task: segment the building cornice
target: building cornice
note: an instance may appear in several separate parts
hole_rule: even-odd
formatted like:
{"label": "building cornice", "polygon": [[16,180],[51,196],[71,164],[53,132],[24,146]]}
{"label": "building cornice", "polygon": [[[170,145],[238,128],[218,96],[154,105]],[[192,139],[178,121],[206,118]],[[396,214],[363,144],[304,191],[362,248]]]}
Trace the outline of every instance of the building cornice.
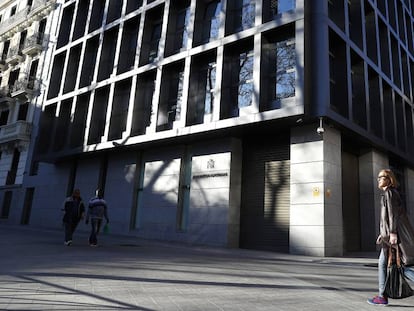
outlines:
{"label": "building cornice", "polygon": [[0,24],[0,41],[4,41],[11,37],[16,33],[21,31],[29,27],[35,21],[40,20],[48,15],[54,8],[57,0],[34,0],[31,7],[27,7],[22,10],[18,11],[15,15],[9,18]]}

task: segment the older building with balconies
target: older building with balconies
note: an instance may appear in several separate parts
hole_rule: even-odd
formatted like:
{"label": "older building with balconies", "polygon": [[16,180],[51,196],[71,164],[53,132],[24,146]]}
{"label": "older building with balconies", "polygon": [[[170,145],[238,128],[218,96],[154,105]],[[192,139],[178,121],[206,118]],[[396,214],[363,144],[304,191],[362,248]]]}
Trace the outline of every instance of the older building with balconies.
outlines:
{"label": "older building with balconies", "polygon": [[[12,217],[15,210],[20,214],[26,191],[22,187],[23,179],[30,164],[30,145],[34,126],[36,111],[40,110],[42,105],[42,77],[46,74],[49,64],[47,59],[48,41],[48,33],[52,26],[51,12],[55,12],[56,6],[56,1],[40,0],[31,0],[15,1],[9,0],[0,2],[0,109],[0,220]],[[26,223],[25,219],[20,217],[19,222]]]}

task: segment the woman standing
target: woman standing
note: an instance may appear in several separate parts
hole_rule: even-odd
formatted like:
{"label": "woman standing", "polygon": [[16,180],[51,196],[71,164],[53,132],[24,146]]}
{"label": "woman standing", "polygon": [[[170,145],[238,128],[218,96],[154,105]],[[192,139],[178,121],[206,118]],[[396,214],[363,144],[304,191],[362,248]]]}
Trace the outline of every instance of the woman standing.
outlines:
{"label": "woman standing", "polygon": [[[379,257],[378,268],[379,294],[366,302],[370,304],[383,306],[388,304],[388,299],[384,294],[387,271],[388,250],[390,245],[395,245],[400,244],[401,249],[403,254],[402,259],[405,265],[410,265],[412,259],[407,255],[412,253],[408,249],[413,249],[414,240],[410,240],[414,233],[408,221],[405,211],[401,205],[401,199],[397,189],[398,183],[394,174],[390,169],[384,169],[379,172],[377,180],[379,189],[383,191],[381,195],[380,229],[380,233],[377,239],[376,243],[382,246]],[[414,271],[405,266],[405,274],[407,278],[414,282]]]}

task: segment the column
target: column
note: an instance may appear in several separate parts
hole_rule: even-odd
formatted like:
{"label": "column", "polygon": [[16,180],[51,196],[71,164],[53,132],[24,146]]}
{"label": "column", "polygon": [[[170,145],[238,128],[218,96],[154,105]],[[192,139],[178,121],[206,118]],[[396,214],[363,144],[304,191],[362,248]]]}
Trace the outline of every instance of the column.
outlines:
{"label": "column", "polygon": [[339,131],[333,128],[325,127],[324,135],[317,135],[316,130],[318,124],[316,124],[291,129],[291,194],[290,217],[290,253],[317,256],[333,256],[342,255],[343,249],[342,200],[341,146],[341,136]]}

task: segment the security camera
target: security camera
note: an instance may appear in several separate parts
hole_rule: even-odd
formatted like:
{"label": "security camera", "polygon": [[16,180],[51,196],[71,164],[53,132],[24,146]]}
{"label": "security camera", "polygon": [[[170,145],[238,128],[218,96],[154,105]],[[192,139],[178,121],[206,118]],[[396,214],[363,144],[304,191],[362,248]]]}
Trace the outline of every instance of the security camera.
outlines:
{"label": "security camera", "polygon": [[318,135],[322,135],[324,132],[325,131],[323,125],[323,118],[321,117],[319,117],[319,127],[317,127],[316,131]]}

